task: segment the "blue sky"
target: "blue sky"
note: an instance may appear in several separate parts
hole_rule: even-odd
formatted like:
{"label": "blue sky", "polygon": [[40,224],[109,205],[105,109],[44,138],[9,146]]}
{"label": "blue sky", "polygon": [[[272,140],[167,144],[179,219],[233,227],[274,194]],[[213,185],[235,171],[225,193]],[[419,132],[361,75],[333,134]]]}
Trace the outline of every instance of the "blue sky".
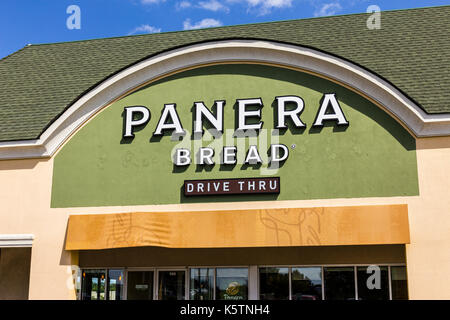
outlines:
{"label": "blue sky", "polygon": [[[378,5],[382,10],[389,10],[444,5],[450,4],[450,0],[19,0],[0,0],[0,58],[10,54],[30,43],[35,44],[120,36],[153,32],[165,32],[207,27],[315,17],[322,16],[366,12],[369,5]],[[80,9],[80,29],[68,29],[66,22],[71,14],[65,13],[70,5],[77,5]]]}

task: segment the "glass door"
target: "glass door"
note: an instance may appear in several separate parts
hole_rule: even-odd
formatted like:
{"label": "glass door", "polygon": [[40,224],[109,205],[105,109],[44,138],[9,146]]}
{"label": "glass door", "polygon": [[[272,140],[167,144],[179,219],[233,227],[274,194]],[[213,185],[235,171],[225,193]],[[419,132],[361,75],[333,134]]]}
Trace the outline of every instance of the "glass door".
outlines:
{"label": "glass door", "polygon": [[127,300],[153,300],[153,275],[154,275],[153,271],[141,271],[138,270],[134,271],[128,271],[127,278],[128,283],[127,284]]}
{"label": "glass door", "polygon": [[81,300],[105,300],[106,297],[105,292],[105,286],[106,270],[101,270],[94,269],[90,270],[84,270],[82,274],[83,279],[82,280],[82,287]]}
{"label": "glass door", "polygon": [[158,273],[158,300],[186,300],[186,270],[159,270]]}
{"label": "glass door", "polygon": [[109,271],[108,269],[107,288],[107,299],[110,300],[121,300],[124,298],[123,291],[124,288],[123,283],[124,283],[123,276],[123,270],[114,270],[110,269]]}

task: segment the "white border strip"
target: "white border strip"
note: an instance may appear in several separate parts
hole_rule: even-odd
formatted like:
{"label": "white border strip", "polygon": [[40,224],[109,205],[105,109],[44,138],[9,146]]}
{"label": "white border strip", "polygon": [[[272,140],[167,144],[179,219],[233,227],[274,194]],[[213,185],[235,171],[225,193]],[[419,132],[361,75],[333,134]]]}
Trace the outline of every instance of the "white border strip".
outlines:
{"label": "white border strip", "polygon": [[11,159],[51,157],[65,141],[91,117],[117,98],[139,86],[152,80],[173,72],[206,64],[242,61],[274,64],[306,70],[325,76],[355,89],[376,101],[408,128],[418,137],[443,136],[450,136],[450,114],[439,114],[433,115],[427,114],[419,107],[394,87],[379,77],[350,62],[313,49],[267,41],[253,40],[223,40],[192,45],[165,52],[137,63],[105,80],[80,98],[54,122],[50,126],[41,136],[38,140],[30,140],[6,142],[0,142],[0,159]]}
{"label": "white border strip", "polygon": [[0,248],[24,247],[32,247],[34,236],[33,234],[0,234]]}

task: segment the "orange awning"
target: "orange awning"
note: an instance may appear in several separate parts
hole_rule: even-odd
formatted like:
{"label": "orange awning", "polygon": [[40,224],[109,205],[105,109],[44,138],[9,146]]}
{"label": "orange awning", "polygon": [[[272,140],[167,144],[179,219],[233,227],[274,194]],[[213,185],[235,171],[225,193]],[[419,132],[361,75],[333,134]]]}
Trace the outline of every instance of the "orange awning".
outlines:
{"label": "orange awning", "polygon": [[246,210],[165,212],[139,212],[112,214],[71,215],[69,218],[66,241],[66,250],[88,250],[146,246],[156,246],[172,248],[259,247],[288,246],[355,245],[386,244],[405,244],[410,242],[407,205],[385,205],[381,206],[358,206],[302,208]]}

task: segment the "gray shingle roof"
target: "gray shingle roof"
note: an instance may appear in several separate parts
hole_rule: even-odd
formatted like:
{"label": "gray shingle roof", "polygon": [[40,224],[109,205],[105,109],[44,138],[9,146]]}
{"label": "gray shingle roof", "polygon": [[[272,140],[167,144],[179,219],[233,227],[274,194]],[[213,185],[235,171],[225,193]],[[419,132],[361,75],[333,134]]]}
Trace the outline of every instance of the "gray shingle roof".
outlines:
{"label": "gray shingle roof", "polygon": [[367,14],[359,14],[265,23],[176,32],[27,46],[0,61],[0,141],[35,139],[67,108],[82,94],[112,74],[140,60],[163,51],[192,43],[217,39],[252,38],[280,41],[315,48],[351,61],[377,74],[390,82],[412,99],[429,114],[450,113],[450,6],[381,12],[381,30],[369,30],[366,26]]}

